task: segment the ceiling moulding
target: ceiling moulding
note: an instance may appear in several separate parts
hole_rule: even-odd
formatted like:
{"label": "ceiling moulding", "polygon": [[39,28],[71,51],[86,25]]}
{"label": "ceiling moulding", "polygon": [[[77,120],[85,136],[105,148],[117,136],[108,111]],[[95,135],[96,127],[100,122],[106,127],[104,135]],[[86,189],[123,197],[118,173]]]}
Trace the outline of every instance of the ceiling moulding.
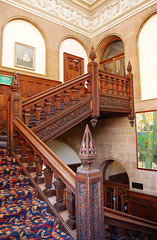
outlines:
{"label": "ceiling moulding", "polygon": [[90,7],[90,3],[95,4],[93,0],[65,0],[48,0],[1,0],[1,1],[27,11],[61,25],[70,29],[78,32],[89,37],[95,36],[117,24],[132,16],[146,8],[156,3],[156,0],[107,0],[101,1],[103,0],[98,0],[99,5],[93,8],[93,10],[88,9],[81,6],[78,2],[88,2]]}

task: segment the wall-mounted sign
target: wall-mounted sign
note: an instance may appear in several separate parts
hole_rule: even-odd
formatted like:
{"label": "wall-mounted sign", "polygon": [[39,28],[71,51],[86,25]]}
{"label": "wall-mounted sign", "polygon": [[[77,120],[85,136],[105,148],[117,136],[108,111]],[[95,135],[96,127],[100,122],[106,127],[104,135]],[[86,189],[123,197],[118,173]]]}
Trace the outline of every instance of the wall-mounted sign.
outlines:
{"label": "wall-mounted sign", "polygon": [[11,85],[12,79],[12,77],[10,76],[0,75],[0,84],[7,85]]}

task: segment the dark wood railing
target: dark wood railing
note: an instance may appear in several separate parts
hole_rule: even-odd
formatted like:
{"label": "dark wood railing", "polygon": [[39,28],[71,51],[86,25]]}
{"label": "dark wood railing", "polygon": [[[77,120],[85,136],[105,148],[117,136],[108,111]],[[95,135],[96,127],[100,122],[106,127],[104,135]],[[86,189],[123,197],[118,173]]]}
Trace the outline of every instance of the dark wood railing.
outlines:
{"label": "dark wood railing", "polygon": [[117,211],[108,208],[104,208],[104,221],[106,225],[105,226],[106,239],[116,239],[114,240],[121,239],[136,239],[136,237],[138,237],[137,239],[148,239],[153,240],[157,239],[157,223],[140,218],[130,215]]}
{"label": "dark wood railing", "polygon": [[[36,171],[35,181],[38,183],[45,181],[45,188],[44,192],[48,197],[56,194],[56,202],[55,206],[58,211],[65,210],[67,207],[70,212],[68,217],[70,217],[68,222],[72,229],[76,227],[75,199],[76,192],[77,225],[78,239],[104,239],[103,232],[102,206],[103,202],[102,197],[102,178],[99,170],[91,168],[91,164],[96,156],[94,151],[92,141],[88,141],[91,145],[85,148],[85,140],[82,146],[80,156],[84,163],[83,169],[76,174],[57,157],[44,143],[45,142],[61,134],[81,121],[90,116],[93,118],[93,126],[96,122],[96,118],[98,118],[101,111],[118,112],[122,112],[129,116],[129,120],[132,122],[134,118],[133,97],[133,85],[132,80],[131,67],[128,68],[128,75],[124,77],[98,70],[98,64],[94,61],[95,57],[93,49],[90,54],[91,61],[88,65],[88,73],[78,77],[52,89],[49,89],[41,93],[31,97],[22,102],[21,96],[18,92],[19,84],[16,74],[12,84],[13,93],[9,102],[9,132],[9,146],[11,153],[14,149],[16,153],[20,153],[22,162],[28,161],[27,171],[32,172]],[[65,187],[68,193],[67,200],[68,208],[63,197]],[[43,163],[46,166],[44,170],[44,178],[42,169]],[[33,122],[32,129],[28,128],[31,121]],[[55,183],[52,182],[54,173]],[[88,133],[84,139],[88,139]],[[45,133],[45,128],[48,131]],[[53,108],[53,114],[51,111]],[[97,209],[96,213],[94,209]]]}
{"label": "dark wood railing", "polygon": [[[38,160],[38,155],[39,156],[44,160],[44,165],[45,163],[48,168],[52,168],[56,175],[60,176],[61,182],[62,180],[67,187],[74,193],[75,193],[75,173],[61,160],[52,152],[50,148],[45,145],[27,126],[18,118],[16,118],[13,122],[14,128],[15,126],[15,131],[19,134],[15,136],[16,142],[16,147],[20,146],[18,145],[25,146],[26,146],[26,153],[22,146],[21,151],[22,155],[22,156],[28,152],[29,152],[28,164],[28,168],[29,172],[34,171],[34,155],[35,155]],[[41,179],[38,176],[40,176],[40,172],[37,172],[37,178],[37,179]],[[42,167],[37,167],[38,170],[42,171]]]}
{"label": "dark wood railing", "polygon": [[[67,209],[69,212],[69,218],[67,222],[71,229],[75,229],[77,225],[77,239],[120,239],[135,239],[138,235],[139,239],[144,239],[144,235],[148,239],[157,239],[157,223],[126,214],[106,208],[104,208],[104,216],[103,213],[103,194],[102,187],[103,189],[102,176],[99,170],[92,167],[91,164],[96,160],[97,155],[91,134],[87,127],[84,134],[79,155],[84,166],[75,173],[51,151],[18,117],[13,122],[15,133],[14,137],[16,145],[15,152],[15,157],[20,160],[21,163],[27,162],[27,172],[36,172],[34,180],[38,184],[45,182],[45,188],[42,192],[48,197],[56,195],[56,202],[54,206],[58,212],[64,211]],[[105,238],[104,236],[104,232],[103,225],[105,228]],[[43,165],[45,165],[44,171],[43,169]]]}

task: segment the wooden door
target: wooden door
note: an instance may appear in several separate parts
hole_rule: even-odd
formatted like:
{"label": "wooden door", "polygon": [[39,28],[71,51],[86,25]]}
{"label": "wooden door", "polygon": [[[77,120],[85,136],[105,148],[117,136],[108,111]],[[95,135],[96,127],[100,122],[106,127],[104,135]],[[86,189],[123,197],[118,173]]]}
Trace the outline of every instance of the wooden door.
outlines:
{"label": "wooden door", "polygon": [[84,74],[84,59],[80,57],[69,54],[64,52],[64,82],[65,82],[74,78],[83,74]]}

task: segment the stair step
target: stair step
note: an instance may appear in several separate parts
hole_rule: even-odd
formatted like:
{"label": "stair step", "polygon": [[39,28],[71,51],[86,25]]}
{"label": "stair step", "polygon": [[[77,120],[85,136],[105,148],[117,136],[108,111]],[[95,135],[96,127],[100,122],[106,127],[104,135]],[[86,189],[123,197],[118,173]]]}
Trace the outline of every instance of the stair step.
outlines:
{"label": "stair step", "polygon": [[21,220],[15,224],[4,224],[1,226],[0,227],[0,239],[29,239],[33,238],[48,239],[46,238],[52,236],[52,229],[58,227],[59,224],[58,219],[48,214],[47,215],[37,216],[33,216],[35,217],[28,218],[22,221]]}
{"label": "stair step", "polygon": [[9,190],[0,190],[0,207],[3,206],[5,206],[7,204],[18,203],[16,204],[29,202],[31,201],[35,198],[37,197],[37,190],[29,186],[25,186],[24,188],[13,188]]}
{"label": "stair step", "polygon": [[7,135],[0,135],[0,140],[5,141],[7,141]]}
{"label": "stair step", "polygon": [[6,150],[7,146],[7,142],[5,141],[0,141],[0,148],[5,148]]}
{"label": "stair step", "polygon": [[22,168],[16,165],[13,166],[3,165],[1,166],[0,167],[0,177],[4,177],[6,175],[10,176],[13,175],[20,175],[18,174],[22,173]]}
{"label": "stair step", "polygon": [[6,149],[1,149],[0,147],[0,157],[8,157],[9,155],[9,151]]}
{"label": "stair step", "polygon": [[[58,229],[53,229],[53,232],[52,230],[51,236],[47,236],[47,237],[43,239],[50,240],[56,240],[54,239],[63,240],[72,240],[74,239],[68,236],[63,232],[62,232]],[[32,237],[34,238],[30,238],[29,240],[41,240],[41,237]]]}
{"label": "stair step", "polygon": [[15,165],[15,158],[11,157],[4,157],[0,158],[0,166],[5,165],[10,165],[8,166],[12,165]]}
{"label": "stair step", "polygon": [[9,204],[4,207],[1,207],[0,210],[0,224],[3,224],[4,222],[8,224],[8,223],[15,224],[17,223],[17,221],[32,217],[38,215],[36,214],[45,215],[47,214],[47,205],[46,203],[42,201],[37,199],[34,199],[30,202],[24,203],[17,205],[19,204]]}
{"label": "stair step", "polygon": [[27,186],[29,183],[29,178],[25,176],[21,175],[14,175],[10,176],[4,176],[2,179],[0,176],[0,190],[3,189],[7,189],[16,188],[16,187],[18,188],[23,186]]}

